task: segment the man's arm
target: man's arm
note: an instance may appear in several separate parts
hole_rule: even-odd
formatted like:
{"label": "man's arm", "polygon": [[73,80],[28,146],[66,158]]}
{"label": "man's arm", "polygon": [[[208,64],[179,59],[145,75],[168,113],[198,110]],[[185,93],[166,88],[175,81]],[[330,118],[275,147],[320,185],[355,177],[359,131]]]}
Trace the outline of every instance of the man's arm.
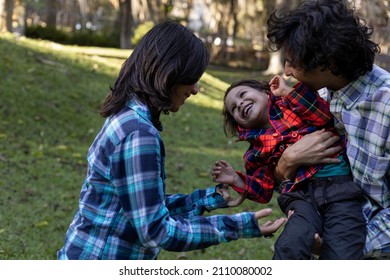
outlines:
{"label": "man's arm", "polygon": [[281,182],[290,179],[294,177],[299,166],[304,165],[338,163],[339,159],[330,157],[339,151],[342,147],[338,146],[331,147],[333,144],[338,141],[339,137],[330,132],[323,130],[316,131],[303,137],[284,151],[274,171],[274,175],[277,182]]}

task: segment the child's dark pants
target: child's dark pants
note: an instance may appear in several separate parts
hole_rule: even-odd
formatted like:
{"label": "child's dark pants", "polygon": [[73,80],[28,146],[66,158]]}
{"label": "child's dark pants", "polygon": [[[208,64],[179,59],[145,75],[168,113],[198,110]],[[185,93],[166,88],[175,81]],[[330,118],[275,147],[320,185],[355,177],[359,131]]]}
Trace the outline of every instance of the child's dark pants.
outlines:
{"label": "child's dark pants", "polygon": [[363,259],[363,248],[365,243],[366,231],[366,227],[362,212],[362,196],[360,188],[355,184],[349,176],[334,176],[336,177],[316,178],[306,180],[296,191],[279,195],[278,201],[280,208],[287,214],[289,210],[293,210],[294,214],[289,218],[285,228],[278,239],[275,244],[275,253],[273,259],[293,260],[300,259],[311,259],[312,255],[312,247],[315,233],[319,233],[323,240],[322,252],[318,258],[325,259],[340,260]]}

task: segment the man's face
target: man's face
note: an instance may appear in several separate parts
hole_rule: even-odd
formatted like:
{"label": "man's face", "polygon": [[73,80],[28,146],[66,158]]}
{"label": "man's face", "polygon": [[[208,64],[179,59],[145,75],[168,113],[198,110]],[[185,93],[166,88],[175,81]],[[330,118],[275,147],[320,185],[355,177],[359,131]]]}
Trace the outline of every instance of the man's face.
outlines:
{"label": "man's face", "polygon": [[312,70],[304,70],[304,68],[292,66],[290,60],[286,56],[286,61],[284,67],[284,72],[286,76],[291,76],[309,86],[310,89],[316,91],[320,89],[325,87],[332,90],[338,90],[344,87],[352,81],[346,79],[341,76],[335,76],[329,68],[322,70],[320,66]]}
{"label": "man's face", "polygon": [[284,67],[284,72],[286,76],[291,76],[300,81],[306,84],[313,90],[317,90],[319,89],[327,86],[326,77],[326,73],[317,68],[313,70],[307,71],[299,67],[294,67],[290,64],[289,60],[286,60]]}

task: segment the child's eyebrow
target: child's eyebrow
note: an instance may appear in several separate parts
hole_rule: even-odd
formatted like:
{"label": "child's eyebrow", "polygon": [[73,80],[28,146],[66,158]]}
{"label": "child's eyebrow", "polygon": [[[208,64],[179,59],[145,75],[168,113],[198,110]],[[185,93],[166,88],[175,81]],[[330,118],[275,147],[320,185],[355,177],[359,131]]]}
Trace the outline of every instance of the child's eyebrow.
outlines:
{"label": "child's eyebrow", "polygon": [[235,94],[237,95],[235,96],[238,96],[242,93],[247,93],[248,91],[248,89],[244,88],[243,88]]}

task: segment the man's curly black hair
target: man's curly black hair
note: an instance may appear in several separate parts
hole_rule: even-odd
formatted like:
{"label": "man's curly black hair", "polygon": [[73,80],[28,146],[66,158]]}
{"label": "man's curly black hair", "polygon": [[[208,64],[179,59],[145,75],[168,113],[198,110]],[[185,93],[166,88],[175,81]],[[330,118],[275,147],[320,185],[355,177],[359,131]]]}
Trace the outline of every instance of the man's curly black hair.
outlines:
{"label": "man's curly black hair", "polygon": [[379,45],[371,41],[372,28],[367,25],[366,21],[360,18],[355,14],[353,9],[349,9],[343,1],[339,0],[318,0],[314,1],[301,2],[296,9],[290,10],[278,10],[271,14],[267,21],[268,29],[267,36],[270,42],[271,50],[276,51],[281,50],[289,59],[290,64],[295,68],[299,67],[305,71],[309,71],[318,68],[322,70],[329,69],[334,75],[341,76],[351,81],[356,79],[361,75],[372,69],[376,53],[380,52]]}

